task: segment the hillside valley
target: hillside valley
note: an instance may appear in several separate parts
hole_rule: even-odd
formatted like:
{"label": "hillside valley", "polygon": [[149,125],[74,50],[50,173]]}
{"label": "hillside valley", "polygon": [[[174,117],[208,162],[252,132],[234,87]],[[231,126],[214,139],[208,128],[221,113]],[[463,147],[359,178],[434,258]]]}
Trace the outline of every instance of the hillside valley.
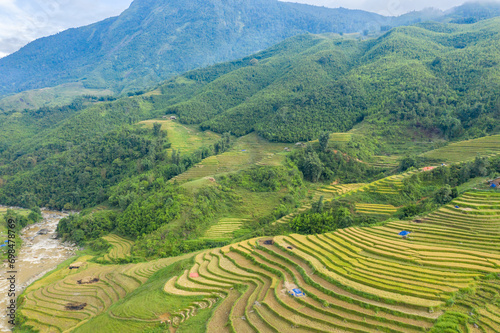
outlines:
{"label": "hillside valley", "polygon": [[362,39],[379,35],[394,27],[410,25],[427,21],[463,23],[469,24],[500,15],[500,7],[497,3],[471,2],[444,12],[431,9],[409,13],[396,17],[386,17],[365,11],[313,6],[273,0],[204,1],[198,0],[181,1],[135,0],[122,14],[87,26],[67,30],[32,42],[13,54],[0,59],[0,97],[8,96],[8,100],[0,101],[0,110],[31,108],[54,105],[61,106],[68,102],[68,98],[101,92],[118,95],[129,92],[139,92],[153,87],[162,81],[196,68],[236,59],[267,48],[290,37],[306,33],[335,33]]}
{"label": "hillside valley", "polygon": [[[170,1],[137,0],[121,16],[37,41],[0,62],[0,70],[16,73],[0,83],[0,95],[24,91],[3,101],[0,124],[0,234],[11,249],[30,248],[30,242],[16,238],[16,245],[8,243],[9,218],[34,232],[42,227],[40,207],[62,211],[53,244],[76,244],[74,254],[29,285],[17,299],[15,332],[299,332],[500,333],[500,53],[500,22],[492,5],[464,5],[448,12],[422,11],[391,19],[367,12],[323,8],[272,1]],[[63,84],[58,90],[29,90]],[[372,32],[365,21],[378,22]]]}

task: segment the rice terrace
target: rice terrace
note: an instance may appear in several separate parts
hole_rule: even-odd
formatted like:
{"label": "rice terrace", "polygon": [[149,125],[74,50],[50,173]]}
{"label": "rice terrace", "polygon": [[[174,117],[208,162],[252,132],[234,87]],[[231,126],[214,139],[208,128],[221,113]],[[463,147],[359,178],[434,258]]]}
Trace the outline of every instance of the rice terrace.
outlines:
{"label": "rice terrace", "polygon": [[[138,256],[139,243],[115,234],[109,234],[101,238],[107,249],[99,256],[87,252],[64,263],[26,289],[20,299],[20,312],[24,326],[43,332],[161,332],[284,332],[289,330],[305,332],[500,332],[500,193],[481,178],[462,184],[460,194],[429,213],[424,212],[409,219],[398,219],[405,203],[400,200],[411,184],[420,184],[423,192],[436,189],[436,180],[449,168],[460,170],[480,162],[464,162],[448,166],[417,168],[364,183],[311,184],[306,196],[294,208],[272,223],[273,227],[290,230],[281,235],[246,238],[255,222],[253,201],[263,195],[280,199],[285,188],[278,187],[278,192],[263,192],[255,196],[244,187],[251,178],[243,178],[261,168],[282,168],[288,163],[281,144],[271,144],[253,134],[238,139],[232,149],[219,155],[207,157],[171,181],[192,194],[208,186],[214,188],[228,184],[248,198],[240,202],[239,214],[223,214],[206,227],[200,235],[185,244],[213,244],[210,248],[162,259],[154,258],[145,261]],[[327,232],[301,234],[294,232],[300,221],[323,205],[332,207],[348,203],[354,217],[368,221],[377,221]],[[281,156],[277,166],[265,166],[256,163],[274,155]]]}
{"label": "rice terrace", "polygon": [[[448,321],[472,332],[495,332],[499,331],[500,253],[500,193],[469,191],[420,221],[393,221],[377,227],[352,227],[329,233],[307,236],[295,234],[284,236],[254,238],[222,247],[173,258],[156,260],[146,263],[102,266],[91,262],[91,257],[78,258],[85,263],[76,272],[63,267],[34,284],[24,294],[21,312],[35,329],[48,332],[90,332],[99,329],[115,333],[127,328],[144,329],[163,322],[173,331],[189,331],[188,323],[200,316],[206,323],[206,331],[247,332],[295,331],[302,332],[426,332],[435,327],[446,327]],[[131,243],[116,236],[107,236],[112,248],[105,258],[111,259],[126,256]],[[221,238],[239,225],[238,219],[226,219],[207,231],[206,237]],[[391,214],[395,209],[385,205],[358,204],[355,209],[362,214]],[[397,234],[401,230],[410,230],[410,237],[403,239]],[[68,309],[68,303],[85,304],[82,309]],[[93,277],[96,282],[81,284],[82,279]],[[295,296],[292,290],[300,290],[304,296]]]}
{"label": "rice terrace", "polygon": [[[378,3],[363,1],[326,5],[319,0],[223,0],[112,0],[98,8],[90,2],[67,2],[60,6],[1,1],[0,50],[0,272],[0,332],[38,333],[500,333],[500,2],[434,1],[428,9],[425,2]],[[34,33],[23,33],[33,16],[43,20]]]}

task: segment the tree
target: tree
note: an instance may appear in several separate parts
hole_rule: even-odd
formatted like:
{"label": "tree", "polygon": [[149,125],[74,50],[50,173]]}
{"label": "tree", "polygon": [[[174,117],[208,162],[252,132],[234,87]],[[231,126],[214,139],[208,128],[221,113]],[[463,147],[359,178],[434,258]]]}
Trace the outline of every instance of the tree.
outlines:
{"label": "tree", "polygon": [[153,124],[153,135],[157,137],[160,136],[161,132],[161,129],[162,125],[160,123],[156,122],[154,123]]}
{"label": "tree", "polygon": [[399,170],[401,171],[405,171],[412,167],[417,167],[417,160],[415,156],[408,156],[408,155],[402,159],[399,166]]}
{"label": "tree", "polygon": [[322,213],[323,211],[324,205],[324,201],[323,203],[324,196],[320,196],[319,200],[318,201],[313,203],[312,206],[312,211],[318,213]]}
{"label": "tree", "polygon": [[319,181],[319,179],[323,170],[323,166],[321,161],[317,153],[313,151],[314,152],[307,153],[305,160],[304,177],[309,180],[313,182],[315,182]]}
{"label": "tree", "polygon": [[330,137],[330,134],[327,132],[325,131],[321,133],[319,137],[319,142],[321,151],[326,152],[327,148],[328,150],[328,145]]}
{"label": "tree", "polygon": [[412,217],[418,214],[419,212],[419,211],[416,205],[412,203],[406,206],[401,209],[401,213],[400,218],[405,218]]}
{"label": "tree", "polygon": [[353,220],[350,210],[345,207],[340,207],[336,212],[337,223],[339,228],[347,228],[353,225]]}
{"label": "tree", "polygon": [[448,185],[446,185],[443,187],[435,193],[435,201],[439,204],[443,204],[443,205],[448,203],[453,199],[452,194],[452,190],[450,186]]}
{"label": "tree", "polygon": [[489,162],[487,158],[485,157],[480,157],[478,154],[475,159],[471,171],[472,177],[479,177],[486,176],[488,173]]}

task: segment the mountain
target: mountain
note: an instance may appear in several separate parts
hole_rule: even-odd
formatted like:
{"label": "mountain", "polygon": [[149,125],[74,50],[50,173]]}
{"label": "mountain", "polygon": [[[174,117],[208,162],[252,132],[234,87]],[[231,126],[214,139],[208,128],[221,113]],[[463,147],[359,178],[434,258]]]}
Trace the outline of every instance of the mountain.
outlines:
{"label": "mountain", "polygon": [[[0,200],[9,204],[34,202],[54,207],[44,192],[50,190],[50,196],[60,209],[70,200],[81,207],[97,204],[106,199],[108,188],[127,175],[134,175],[150,168],[158,150],[144,141],[142,132],[130,132],[129,126],[141,121],[176,113],[179,122],[195,130],[209,130],[222,134],[228,131],[239,137],[253,132],[270,141],[293,142],[317,139],[322,131],[343,132],[353,130],[364,138],[351,144],[354,152],[366,149],[382,154],[395,152],[405,154],[419,142],[420,152],[431,149],[433,140],[437,138],[442,142],[499,133],[500,101],[500,56],[496,50],[500,47],[500,18],[469,25],[423,23],[416,26],[395,28],[376,39],[361,41],[331,34],[295,36],[256,54],[238,60],[191,71],[166,82],[158,88],[145,94],[109,101],[89,100],[63,108],[46,108],[10,113],[0,113]],[[131,133],[140,137],[134,141],[138,151],[129,151]],[[167,168],[163,172],[166,180],[180,170]],[[108,147],[101,151],[99,145]]]}
{"label": "mountain", "polygon": [[165,79],[192,69],[238,58],[266,48],[289,37],[307,32],[313,33],[334,32],[357,32],[384,24],[388,20],[379,15],[362,11],[319,7],[268,0],[170,0],[135,0],[128,9],[118,16],[84,27],[66,30],[56,35],[36,40],[10,56],[0,59],[0,96],[27,90],[49,87],[77,81],[92,89],[134,90],[153,85]]}
{"label": "mountain", "polygon": [[[86,89],[109,89],[117,93],[125,91],[138,91],[155,85],[164,80],[193,69],[239,58],[264,49],[293,36],[305,33],[358,33],[375,35],[391,28],[430,20],[463,23],[469,23],[496,16],[500,13],[500,6],[496,4],[465,4],[446,13],[431,9],[410,13],[397,17],[387,17],[359,10],[335,9],[269,0],[184,0],[135,0],[128,9],[118,16],[87,26],[64,31],[56,35],[36,40],[10,56],[0,59],[0,97],[28,90],[54,87],[68,97],[84,94]],[[64,85],[70,83],[83,85],[82,91],[64,91]],[[42,100],[32,100],[30,104],[49,106],[42,96]],[[51,101],[51,105],[62,105],[63,99]],[[0,108],[13,108],[10,103],[1,103]],[[21,100],[21,106],[24,96],[15,96],[12,100]],[[48,95],[58,95],[49,91]]]}
{"label": "mountain", "polygon": [[497,2],[492,2],[484,1],[482,2],[468,2],[460,6],[452,8],[445,13],[444,17],[451,23],[468,24],[474,23],[479,21],[496,17],[500,15],[500,4]]}
{"label": "mountain", "polygon": [[436,23],[423,23],[416,26],[396,28],[376,39],[361,42],[329,35],[304,35],[292,38],[265,51],[239,61],[190,72],[162,86],[164,92],[189,84],[196,90],[165,109],[165,113],[176,113],[182,123],[200,124],[202,128],[220,132],[229,131],[238,136],[255,131],[271,141],[293,142],[317,138],[322,130],[341,132],[349,130],[359,123],[383,123],[386,131],[391,123],[405,124],[430,131],[442,131],[450,138],[468,132],[498,130],[495,119],[500,103],[497,94],[499,83],[500,58],[495,50],[499,46],[500,19],[494,19],[471,25],[460,25]]}

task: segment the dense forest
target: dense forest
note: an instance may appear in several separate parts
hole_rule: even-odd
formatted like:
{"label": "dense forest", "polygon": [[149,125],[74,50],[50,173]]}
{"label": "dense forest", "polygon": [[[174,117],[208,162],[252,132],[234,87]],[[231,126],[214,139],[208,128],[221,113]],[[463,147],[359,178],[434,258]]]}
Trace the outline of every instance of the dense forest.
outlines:
{"label": "dense forest", "polygon": [[[468,24],[498,16],[500,12],[500,6],[495,3],[473,3],[460,6],[446,12],[438,10],[424,10],[395,17],[383,16],[365,11],[323,7],[272,0],[218,1],[191,0],[187,1],[174,1],[136,0],[122,14],[87,26],[67,30],[55,35],[36,40],[10,56],[0,59],[0,96],[35,89],[51,87],[56,91],[75,96],[91,89],[109,89],[117,93],[146,89],[183,72],[224,61],[233,60],[269,47],[290,37],[306,33],[321,33],[356,34],[361,38],[378,35],[396,27],[432,20]],[[74,87],[66,88],[67,83]],[[78,90],[75,85],[82,85]]]}
{"label": "dense forest", "polygon": [[[143,120],[175,113],[180,121],[222,133],[227,132],[240,136],[253,131],[272,141],[292,142],[318,138],[323,131],[333,132],[346,131],[356,126],[366,138],[362,140],[354,138],[337,153],[305,150],[293,158],[308,180],[330,181],[340,177],[355,180],[365,171],[366,165],[357,162],[375,151],[384,153],[383,142],[411,142],[413,133],[419,133],[419,140],[430,140],[435,137],[446,141],[477,137],[498,132],[500,106],[497,68],[500,63],[496,49],[499,19],[492,19],[469,25],[430,23],[393,29],[379,38],[361,41],[326,35],[304,35],[292,38],[259,53],[240,60],[189,72],[167,82],[157,89],[155,94],[135,94],[113,101],[106,98],[82,98],[67,106],[0,113],[2,136],[0,151],[0,199],[5,204],[79,209],[105,202],[109,196],[108,188],[128,177],[153,172],[168,180],[207,156],[218,153],[220,149],[214,146],[192,155],[167,155],[168,141],[152,132],[134,128],[133,124]],[[349,175],[342,172],[344,164],[349,167]]]}
{"label": "dense forest", "polygon": [[[294,38],[247,59],[247,64],[225,73],[226,65],[212,67],[218,75],[215,80],[205,80],[193,96],[167,108],[167,112],[177,114],[184,123],[200,123],[202,128],[220,132],[227,131],[239,136],[254,131],[271,141],[293,142],[317,138],[321,130],[343,132],[362,122],[373,125],[386,137],[394,136],[393,130],[401,125],[419,129],[424,132],[438,132],[448,139],[470,136],[474,137],[498,131],[498,126],[494,120],[498,115],[500,103],[497,96],[497,67],[500,61],[494,51],[499,21],[495,19],[471,25],[423,23],[416,26],[395,28],[379,38],[363,42],[333,37],[308,35]],[[190,83],[201,82],[191,72],[184,76]],[[171,82],[163,88],[167,91],[176,82]]]}
{"label": "dense forest", "polygon": [[0,96],[27,90],[56,86],[64,83],[79,82],[86,88],[103,88],[112,89],[116,92],[139,90],[153,86],[166,79],[192,69],[238,58],[266,48],[289,37],[305,33],[343,32],[348,33],[362,31],[370,26],[378,30],[379,25],[387,25],[392,19],[369,12],[319,7],[269,0],[249,0],[234,2],[206,0],[170,1],[136,0],[120,16],[107,19],[88,26],[67,30],[53,36],[36,40],[15,53],[0,60]]}

